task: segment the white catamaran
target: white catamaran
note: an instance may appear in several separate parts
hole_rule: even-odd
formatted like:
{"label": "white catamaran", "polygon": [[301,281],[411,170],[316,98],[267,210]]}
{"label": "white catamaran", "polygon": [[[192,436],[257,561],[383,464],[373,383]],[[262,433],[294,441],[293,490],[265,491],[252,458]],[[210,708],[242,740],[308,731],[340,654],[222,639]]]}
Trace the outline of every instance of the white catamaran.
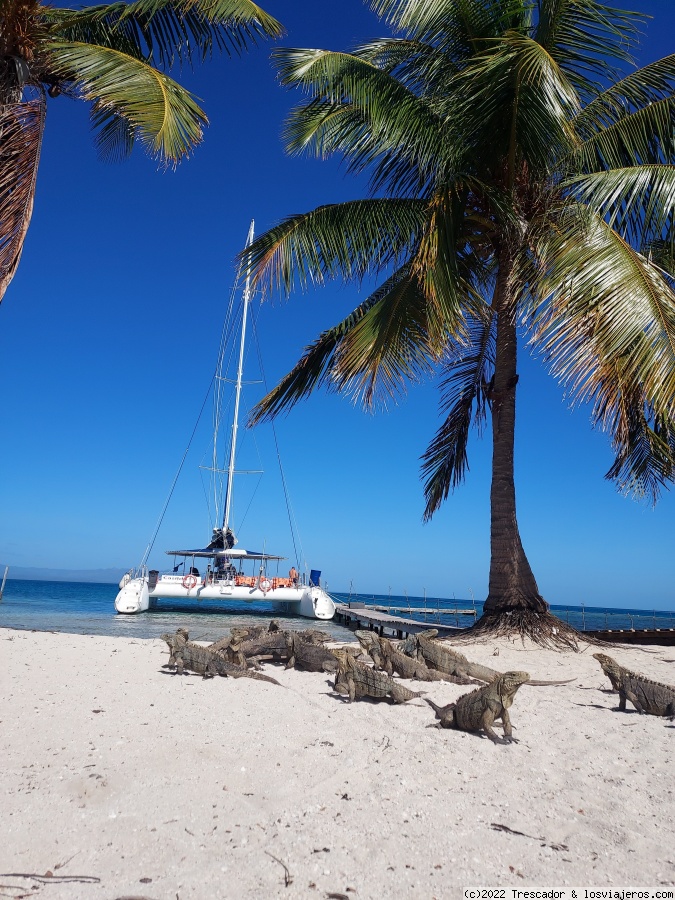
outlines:
{"label": "white catamaran", "polygon": [[[146,565],[153,539],[139,568],[130,571],[121,579],[115,603],[116,612],[123,614],[135,614],[154,608],[158,599],[215,600],[225,603],[272,603],[276,608],[311,618],[332,619],[336,605],[320,583],[320,572],[312,570],[307,578],[292,567],[287,578],[271,575],[272,564],[285,558],[263,552],[239,549],[231,524],[233,489],[239,410],[243,371],[247,319],[251,296],[250,277],[247,273],[242,296],[242,321],[234,399],[234,409],[222,524],[214,529],[210,543],[205,548],[166,551],[175,558],[182,558],[183,562],[166,573],[147,569]],[[218,472],[216,443],[220,418],[218,386],[225,380],[225,341],[221,345],[216,376],[216,407],[213,452],[213,475]],[[247,247],[252,242],[254,225],[252,221],[247,240]],[[206,562],[206,571],[202,574],[197,566]]]}

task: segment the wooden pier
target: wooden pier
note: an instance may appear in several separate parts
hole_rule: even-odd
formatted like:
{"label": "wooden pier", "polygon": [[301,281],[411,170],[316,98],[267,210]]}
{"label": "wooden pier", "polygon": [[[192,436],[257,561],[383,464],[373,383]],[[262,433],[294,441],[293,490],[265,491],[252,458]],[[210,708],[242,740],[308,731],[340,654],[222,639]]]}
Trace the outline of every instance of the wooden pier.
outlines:
{"label": "wooden pier", "polygon": [[611,643],[652,645],[675,646],[675,628],[663,628],[661,629],[626,629],[604,630],[585,630],[580,632],[582,636],[587,636]]}
{"label": "wooden pier", "polygon": [[[392,632],[393,637],[401,638],[434,628],[442,635],[456,634],[466,629],[459,627],[446,625],[435,622],[426,622],[395,616],[383,611],[389,607],[380,608],[371,606],[352,606],[345,604],[337,604],[336,609],[336,619],[349,627],[361,628],[365,626],[384,637],[385,629]],[[473,610],[469,611],[457,610],[457,614],[475,614]],[[454,614],[455,610],[444,610],[443,614]],[[436,610],[427,610],[427,614],[439,612]],[[415,608],[416,611],[423,613],[424,609]]]}
{"label": "wooden pier", "polygon": [[367,610],[375,610],[389,613],[406,613],[409,615],[415,612],[427,615],[435,615],[476,616],[476,612],[475,608],[468,608],[464,609],[456,608],[445,608],[410,606],[399,606],[384,604],[367,604]]}

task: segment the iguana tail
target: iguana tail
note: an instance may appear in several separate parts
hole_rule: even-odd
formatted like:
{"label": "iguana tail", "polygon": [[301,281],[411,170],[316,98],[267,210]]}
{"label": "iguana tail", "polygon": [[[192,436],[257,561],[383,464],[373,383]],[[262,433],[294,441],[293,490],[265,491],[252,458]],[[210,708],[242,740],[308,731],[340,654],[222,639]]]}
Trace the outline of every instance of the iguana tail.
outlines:
{"label": "iguana tail", "polygon": [[243,669],[240,674],[233,672],[228,672],[228,675],[236,678],[239,677],[246,677],[271,683],[281,687],[281,683],[271,677],[250,669]]}
{"label": "iguana tail", "polygon": [[443,708],[427,697],[422,698],[430,705],[439,718]]}

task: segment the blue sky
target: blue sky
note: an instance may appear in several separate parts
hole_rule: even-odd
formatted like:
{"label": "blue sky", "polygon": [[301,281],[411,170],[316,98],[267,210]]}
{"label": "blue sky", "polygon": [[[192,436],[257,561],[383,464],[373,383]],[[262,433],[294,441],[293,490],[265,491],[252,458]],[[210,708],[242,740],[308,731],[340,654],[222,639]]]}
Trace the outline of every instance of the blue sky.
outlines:
{"label": "blue sky", "polygon": [[[269,59],[269,43],[238,59],[216,58],[181,79],[200,97],[211,121],[201,148],[175,171],[163,172],[139,150],[128,162],[111,166],[97,161],[85,107],[61,97],[50,103],[35,209],[20,269],[0,308],[0,561],[13,565],[74,568],[127,567],[138,562],[151,535],[211,377],[237,253],[253,216],[260,231],[288,214],[363,195],[364,183],[346,175],[338,162],[286,157],[279,139],[283,119],[297,97],[278,86]],[[489,441],[471,443],[469,478],[428,525],[423,525],[419,458],[439,424],[436,387],[431,383],[416,387],[386,414],[368,416],[342,398],[318,393],[277,423],[277,431],[305,557],[311,567],[321,568],[331,589],[419,594],[486,597],[489,557]],[[523,540],[542,593],[550,603],[675,608],[675,495],[667,493],[655,509],[624,498],[602,477],[613,459],[606,436],[590,428],[588,409],[569,410],[556,383],[523,350],[520,361],[516,458],[519,521]],[[306,344],[360,302],[358,289],[336,284],[263,307],[258,325],[269,384],[291,368]],[[286,46],[347,48],[354,42],[383,34],[384,28],[360,0],[306,3],[272,0],[265,7],[287,26]],[[210,530],[198,467],[208,444],[207,429],[200,429],[150,561],[165,567],[163,548],[201,543]],[[255,433],[266,474],[240,533],[241,544],[291,554],[269,425]],[[669,2],[634,2],[633,7],[654,14],[639,56],[644,63],[673,51],[675,8]]]}

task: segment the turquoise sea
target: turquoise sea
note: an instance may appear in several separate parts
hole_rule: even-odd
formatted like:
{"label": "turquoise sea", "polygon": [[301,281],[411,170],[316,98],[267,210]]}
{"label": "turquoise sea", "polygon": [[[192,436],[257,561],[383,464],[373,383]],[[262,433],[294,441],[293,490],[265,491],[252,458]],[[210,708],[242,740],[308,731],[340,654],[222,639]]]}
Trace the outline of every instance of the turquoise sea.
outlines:
{"label": "turquoise sea", "polygon": [[[8,580],[0,606],[0,627],[144,638],[153,638],[181,626],[188,628],[195,639],[216,640],[231,626],[260,622],[261,617],[276,618],[297,628],[307,624],[307,619],[276,617],[271,604],[256,604],[254,612],[247,604],[225,610],[216,600],[187,604],[180,601],[161,601],[159,609],[133,616],[116,615],[113,604],[118,588],[116,584],[52,581]],[[357,601],[386,610],[431,624],[439,622],[450,625],[467,626],[473,623],[474,616],[455,613],[455,609],[482,611],[482,604],[463,599],[449,599],[331,593],[338,602]],[[643,629],[675,627],[675,611],[570,606],[551,606],[554,613],[579,629]],[[349,639],[350,631],[337,623],[313,621],[312,627],[324,629],[338,639]]]}

